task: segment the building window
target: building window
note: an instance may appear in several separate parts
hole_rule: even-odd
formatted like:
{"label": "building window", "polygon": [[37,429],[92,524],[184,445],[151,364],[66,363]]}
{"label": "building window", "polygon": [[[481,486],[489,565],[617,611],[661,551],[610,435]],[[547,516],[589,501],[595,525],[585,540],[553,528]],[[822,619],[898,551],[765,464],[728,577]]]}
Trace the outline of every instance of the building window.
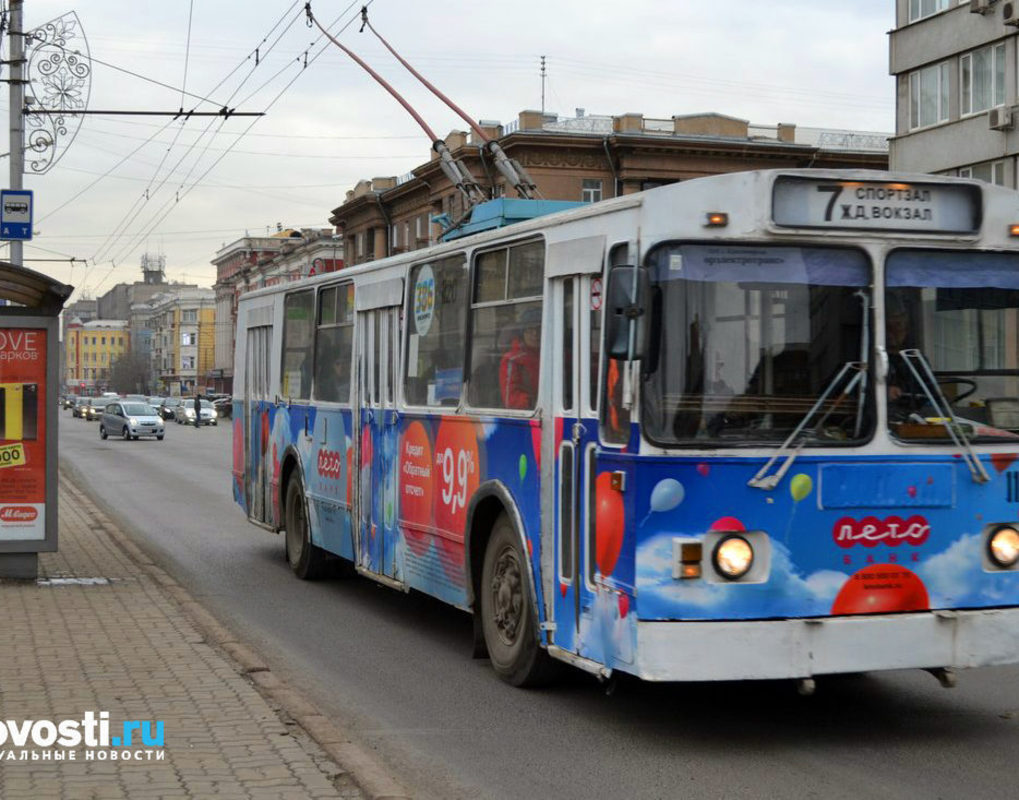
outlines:
{"label": "building window", "polygon": [[959,169],[959,177],[976,179],[996,185],[1001,186],[1005,186],[1005,161],[996,161],[994,162],[987,162]]}
{"label": "building window", "polygon": [[602,181],[597,179],[582,179],[581,201],[587,203],[592,203],[602,201]]}
{"label": "building window", "polygon": [[181,370],[193,370],[195,367],[195,357],[191,355],[187,355],[181,357]]}
{"label": "building window", "polygon": [[962,2],[968,2],[968,0],[909,0],[909,14],[908,21],[913,22],[936,14]]}
{"label": "building window", "polygon": [[1005,47],[1003,43],[979,49],[960,57],[960,68],[961,114],[966,115],[986,110],[1005,103]]}
{"label": "building window", "polygon": [[181,337],[181,342],[182,346],[192,346],[197,344],[197,337],[195,333],[189,332],[182,332]]}
{"label": "building window", "polygon": [[913,129],[932,125],[948,120],[949,67],[947,61],[912,73],[909,77],[910,85],[910,128]]}

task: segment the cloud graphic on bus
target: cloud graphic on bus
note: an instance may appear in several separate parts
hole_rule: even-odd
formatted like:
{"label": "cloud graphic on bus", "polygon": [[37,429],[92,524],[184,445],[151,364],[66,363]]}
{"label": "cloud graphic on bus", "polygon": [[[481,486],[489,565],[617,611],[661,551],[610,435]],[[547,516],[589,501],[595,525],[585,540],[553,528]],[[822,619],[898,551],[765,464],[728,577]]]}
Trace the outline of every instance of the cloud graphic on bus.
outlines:
{"label": "cloud graphic on bus", "polygon": [[788,547],[772,539],[770,578],[764,583],[735,585],[724,583],[711,583],[705,580],[677,580],[672,577],[672,535],[662,535],[650,539],[640,547],[637,557],[638,606],[641,617],[703,616],[706,611],[714,615],[738,618],[776,614],[827,614],[835,597],[850,576],[837,570],[820,570],[804,577],[793,568]]}

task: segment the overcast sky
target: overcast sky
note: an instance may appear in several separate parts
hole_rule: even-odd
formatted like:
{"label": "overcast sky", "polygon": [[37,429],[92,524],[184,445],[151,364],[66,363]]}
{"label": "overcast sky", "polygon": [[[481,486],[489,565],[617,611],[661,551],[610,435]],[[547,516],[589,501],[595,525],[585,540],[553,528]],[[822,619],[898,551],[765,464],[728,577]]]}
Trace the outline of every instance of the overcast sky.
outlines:
{"label": "overcast sky", "polygon": [[[328,226],[328,216],[360,178],[402,174],[428,159],[430,143],[413,120],[371,78],[304,21],[303,0],[87,0],[24,0],[25,27],[33,30],[74,10],[82,27],[69,47],[91,53],[92,65],[89,108],[139,111],[216,110],[224,106],[267,114],[260,118],[192,118],[187,121],[151,116],[89,116],[60,139],[60,160],[44,175],[25,174],[24,185],[35,192],[35,239],[25,244],[25,265],[78,287],[74,297],[98,296],[119,282],[139,280],[142,253],[165,254],[167,279],[211,286],[216,274],[209,260],[224,243],[284,227]],[[886,34],[894,22],[894,0],[853,0],[847,4],[812,0],[730,0],[727,4],[696,0],[517,0],[512,3],[449,2],[437,4],[406,0],[375,0],[368,5],[371,23],[406,59],[475,118],[508,122],[525,109],[541,109],[540,57],[546,56],[545,110],[565,116],[638,112],[652,118],[711,111],[766,123],[892,132],[894,103]],[[440,136],[467,126],[401,68],[368,30],[358,34],[360,1],[312,0],[312,10],[329,30],[392,82]],[[47,87],[35,82],[34,92],[44,98]],[[73,257],[87,262],[40,261]]]}

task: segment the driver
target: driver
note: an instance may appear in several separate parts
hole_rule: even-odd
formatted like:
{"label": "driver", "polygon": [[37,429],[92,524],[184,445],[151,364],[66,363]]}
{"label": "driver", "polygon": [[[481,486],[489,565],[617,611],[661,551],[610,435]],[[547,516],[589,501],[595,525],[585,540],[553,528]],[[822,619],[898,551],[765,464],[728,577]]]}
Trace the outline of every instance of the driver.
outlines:
{"label": "driver", "polygon": [[901,351],[907,348],[907,341],[910,331],[910,317],[906,305],[898,294],[889,293],[886,306],[886,349],[889,359],[889,369],[887,378],[888,398],[890,402],[900,401],[904,393],[908,392],[909,380],[906,367],[900,355]]}

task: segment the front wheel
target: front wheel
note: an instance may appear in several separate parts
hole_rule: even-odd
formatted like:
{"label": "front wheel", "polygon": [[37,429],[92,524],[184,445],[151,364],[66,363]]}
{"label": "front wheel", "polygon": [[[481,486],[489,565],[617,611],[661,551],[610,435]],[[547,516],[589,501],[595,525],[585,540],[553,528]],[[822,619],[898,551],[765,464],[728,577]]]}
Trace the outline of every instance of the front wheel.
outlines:
{"label": "front wheel", "polygon": [[106,440],[108,435],[104,426],[101,423],[99,430],[99,434],[101,439]]}
{"label": "front wheel", "polygon": [[534,600],[528,577],[526,560],[522,552],[516,532],[507,515],[503,512],[496,521],[485,552],[480,593],[480,609],[484,639],[493,668],[500,678],[514,686],[523,687],[543,684],[553,677],[557,665],[539,645],[534,612]]}
{"label": "front wheel", "polygon": [[122,431],[122,437],[124,441],[129,441],[131,437],[129,429],[126,425]]}
{"label": "front wheel", "polygon": [[300,477],[292,475],[287,485],[284,516],[285,524],[285,541],[287,560],[295,575],[303,580],[316,580],[324,577],[327,571],[325,553],[311,542],[306,509],[306,503]]}

